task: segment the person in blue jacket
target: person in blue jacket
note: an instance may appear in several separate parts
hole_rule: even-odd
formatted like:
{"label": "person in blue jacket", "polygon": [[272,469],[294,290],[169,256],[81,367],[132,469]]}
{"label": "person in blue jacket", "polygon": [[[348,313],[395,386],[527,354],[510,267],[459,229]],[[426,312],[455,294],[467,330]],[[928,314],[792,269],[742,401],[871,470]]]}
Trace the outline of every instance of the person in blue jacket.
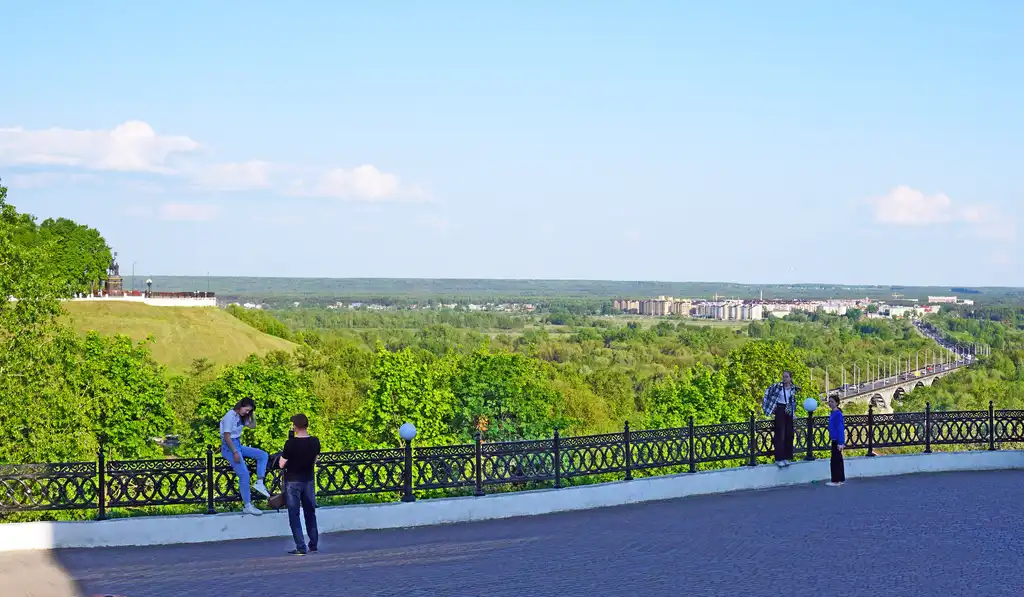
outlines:
{"label": "person in blue jacket", "polygon": [[828,426],[831,443],[831,460],[830,464],[831,474],[831,481],[826,485],[833,486],[841,486],[845,481],[845,471],[843,457],[843,451],[845,447],[845,426],[843,414],[840,408],[838,396],[832,395],[827,399],[831,410]]}

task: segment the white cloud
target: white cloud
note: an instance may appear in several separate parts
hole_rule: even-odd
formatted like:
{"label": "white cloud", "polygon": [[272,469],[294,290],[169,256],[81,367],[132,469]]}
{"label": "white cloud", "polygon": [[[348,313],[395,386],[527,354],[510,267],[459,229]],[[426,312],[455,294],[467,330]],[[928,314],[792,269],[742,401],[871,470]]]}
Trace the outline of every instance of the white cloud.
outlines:
{"label": "white cloud", "polygon": [[358,199],[370,201],[397,200],[425,200],[428,196],[420,189],[404,185],[396,175],[382,172],[373,165],[361,165],[351,169],[336,168],[314,175],[312,184],[307,184],[304,179],[297,179],[290,185],[289,193],[298,196],[309,196],[342,199]]}
{"label": "white cloud", "polygon": [[287,195],[370,201],[427,199],[427,194],[419,188],[406,185],[394,174],[383,172],[374,165],[364,164],[350,169],[340,168],[321,169],[256,160],[225,163],[210,162],[206,160],[174,161],[177,154],[195,154],[199,159],[200,144],[187,136],[159,135],[147,122],[129,121],[109,130],[97,130],[0,128],[0,166],[33,166],[32,179],[23,179],[24,186],[53,184],[59,180],[55,175],[66,174],[67,169],[111,172],[161,174],[160,180],[132,181],[165,190],[218,191],[247,191],[260,190]]}
{"label": "white cloud", "polygon": [[169,221],[211,221],[221,214],[221,207],[214,205],[206,204],[166,203],[155,207],[147,205],[129,205],[121,212],[127,217],[151,219],[159,219]]}
{"label": "white cloud", "polygon": [[220,208],[214,205],[204,204],[167,203],[160,206],[157,211],[157,215],[161,220],[178,221],[208,221],[216,218],[220,213]]}
{"label": "white cloud", "polygon": [[172,154],[193,152],[201,148],[198,143],[186,136],[158,136],[149,124],[139,121],[129,121],[110,130],[78,130],[59,128],[40,130],[26,130],[22,128],[0,128],[0,165],[62,166],[101,171],[167,173],[175,172],[167,163]]}
{"label": "white cloud", "polygon": [[949,196],[943,193],[929,195],[907,186],[898,186],[885,195],[866,199],[865,203],[872,208],[875,222],[886,225],[913,227],[959,223],[970,227],[974,235],[994,240],[1010,240],[1015,237],[1016,227],[1014,222],[1002,214],[994,206],[986,204],[975,204],[961,205],[955,204]]}
{"label": "white cloud", "polygon": [[979,216],[974,209],[969,208],[965,211],[954,208],[952,201],[947,195],[940,193],[929,196],[907,186],[898,186],[884,196],[870,198],[865,201],[873,207],[876,223],[906,226],[918,226],[964,220]]}

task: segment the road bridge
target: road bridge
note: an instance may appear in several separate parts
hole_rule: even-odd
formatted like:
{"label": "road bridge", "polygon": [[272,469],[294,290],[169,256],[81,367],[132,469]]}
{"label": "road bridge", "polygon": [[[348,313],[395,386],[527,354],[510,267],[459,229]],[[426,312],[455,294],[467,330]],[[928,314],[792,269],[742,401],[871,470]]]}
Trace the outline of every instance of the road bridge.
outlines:
{"label": "road bridge", "polygon": [[[917,331],[937,344],[938,351],[918,351],[914,354],[896,357],[880,357],[863,368],[855,364],[849,370],[852,383],[847,383],[847,367],[842,368],[843,385],[829,389],[821,398],[831,395],[837,395],[842,403],[855,403],[868,404],[881,413],[893,412],[893,402],[915,389],[932,385],[935,381],[960,369],[973,365],[978,357],[991,354],[989,346],[975,343],[968,344],[958,343],[945,338],[938,329],[924,322],[914,321]],[[865,381],[862,376],[866,374],[872,377]],[[826,370],[826,386],[828,381]]]}
{"label": "road bridge", "polygon": [[917,388],[929,386],[939,379],[969,365],[969,361],[962,361],[942,365],[925,367],[890,377],[834,389],[831,393],[840,396],[840,403],[856,403],[869,404],[878,412],[885,413],[892,412],[893,402],[900,399],[903,395]]}

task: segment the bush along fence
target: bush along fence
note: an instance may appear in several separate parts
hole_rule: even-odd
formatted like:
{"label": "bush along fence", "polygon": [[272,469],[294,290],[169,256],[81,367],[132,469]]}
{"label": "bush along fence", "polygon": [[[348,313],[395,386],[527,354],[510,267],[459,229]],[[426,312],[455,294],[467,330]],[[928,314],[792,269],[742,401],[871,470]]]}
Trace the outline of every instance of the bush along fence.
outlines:
{"label": "bush along fence", "polygon": [[[482,496],[489,492],[514,490],[544,484],[558,488],[569,484],[611,480],[631,480],[636,475],[697,472],[699,466],[754,466],[773,453],[773,422],[752,416],[744,422],[694,426],[670,429],[631,430],[627,422],[622,432],[598,435],[563,437],[556,430],[550,439],[493,443],[481,442],[479,435],[473,444],[416,448],[410,440],[402,448],[322,453],[316,472],[317,493],[320,498],[374,494],[400,495],[403,501],[414,501],[417,493],[456,489]],[[238,503],[237,476],[219,454],[208,449],[205,457],[156,460],[107,461],[101,448],[95,462],[0,465],[0,513],[95,510],[99,519],[106,519],[110,509],[190,505],[216,514],[218,504]],[[991,402],[987,411],[932,411],[903,413],[854,415],[846,416],[846,449],[865,450],[867,456],[876,456],[875,449],[921,447],[926,454],[939,446],[994,450],[1001,444],[1024,442],[1024,410],[995,410]],[[830,448],[826,418],[809,416],[796,421],[796,454],[808,461]],[[275,493],[280,487],[280,470],[269,470],[266,484]]]}

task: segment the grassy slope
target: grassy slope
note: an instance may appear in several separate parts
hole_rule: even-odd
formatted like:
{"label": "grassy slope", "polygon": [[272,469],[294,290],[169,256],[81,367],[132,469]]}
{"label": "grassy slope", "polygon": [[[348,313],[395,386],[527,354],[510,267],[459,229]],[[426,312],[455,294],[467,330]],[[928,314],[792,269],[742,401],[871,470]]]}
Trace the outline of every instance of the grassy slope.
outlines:
{"label": "grassy slope", "polygon": [[125,334],[138,341],[154,335],[154,342],[151,347],[155,360],[174,371],[181,371],[189,368],[193,360],[204,357],[217,364],[232,364],[242,361],[251,353],[263,354],[277,349],[290,351],[296,345],[282,339],[264,334],[233,317],[223,310],[215,308],[169,307],[154,307],[143,304],[111,302],[68,302],[63,305],[71,315],[75,329],[82,332],[94,330],[106,335]]}

